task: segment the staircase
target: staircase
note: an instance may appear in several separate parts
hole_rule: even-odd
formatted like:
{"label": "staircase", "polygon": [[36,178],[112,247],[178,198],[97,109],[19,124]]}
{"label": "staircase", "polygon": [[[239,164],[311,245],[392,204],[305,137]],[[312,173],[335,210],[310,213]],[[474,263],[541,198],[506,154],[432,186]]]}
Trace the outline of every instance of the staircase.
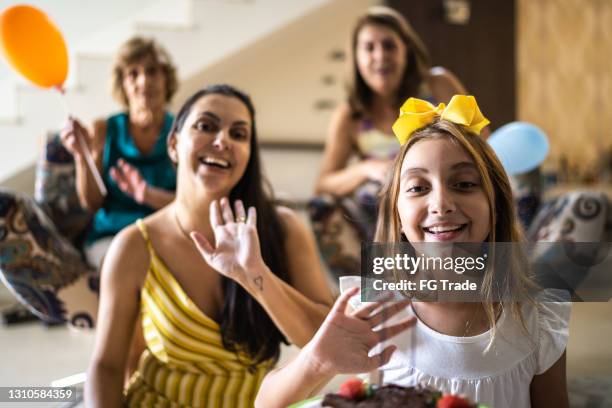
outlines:
{"label": "staircase", "polygon": [[[189,83],[190,79],[196,77],[219,61],[248,47],[268,35],[294,22],[332,1],[329,0],[156,0],[128,16],[90,34],[85,38],[79,38],[78,45],[73,48],[71,43],[71,72],[66,84],[67,92],[66,99],[71,113],[85,121],[104,116],[119,108],[110,97],[108,86],[113,53],[123,41],[135,34],[154,37],[167,48],[179,69],[179,75],[182,83]],[[11,180],[31,176],[33,164],[39,154],[42,138],[48,131],[59,130],[67,113],[55,91],[35,88],[13,74],[0,76],[0,185],[11,187]],[[55,3],[34,2],[30,4],[38,5],[53,15],[51,8]],[[75,12],[85,16],[96,10],[82,11],[87,2],[81,1]],[[107,7],[112,7],[115,1],[106,1]],[[68,3],[75,0],[58,0],[58,3]],[[55,19],[56,23],[62,28],[62,21]]]}

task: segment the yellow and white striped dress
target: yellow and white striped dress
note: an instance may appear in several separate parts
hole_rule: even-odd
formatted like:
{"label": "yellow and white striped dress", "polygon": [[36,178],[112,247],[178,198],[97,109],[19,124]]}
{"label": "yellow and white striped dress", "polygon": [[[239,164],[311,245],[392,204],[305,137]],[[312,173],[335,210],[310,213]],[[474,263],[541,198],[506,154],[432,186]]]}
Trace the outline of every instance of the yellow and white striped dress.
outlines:
{"label": "yellow and white striped dress", "polygon": [[144,223],[138,219],[137,224],[147,244],[151,257],[151,261],[141,294],[141,312],[146,348],[140,359],[137,371],[133,374],[125,391],[127,406],[166,407],[252,407],[261,381],[271,367],[271,363],[262,363],[249,371],[250,357],[230,351],[223,347],[219,325],[200,310],[186,294],[165,265],[157,256],[150,242]]}

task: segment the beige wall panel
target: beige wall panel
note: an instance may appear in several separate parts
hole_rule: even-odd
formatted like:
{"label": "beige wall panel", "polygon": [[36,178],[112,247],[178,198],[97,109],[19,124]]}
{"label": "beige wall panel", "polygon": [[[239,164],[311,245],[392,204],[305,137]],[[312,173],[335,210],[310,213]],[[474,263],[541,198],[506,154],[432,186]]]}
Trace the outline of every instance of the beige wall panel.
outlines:
{"label": "beige wall panel", "polygon": [[567,157],[571,166],[577,168],[581,173],[592,172],[602,159],[602,152],[612,149],[612,53],[612,0],[518,0],[517,21],[517,110],[519,119],[531,122],[541,127],[551,138],[551,153],[545,167],[556,169],[562,156]]}

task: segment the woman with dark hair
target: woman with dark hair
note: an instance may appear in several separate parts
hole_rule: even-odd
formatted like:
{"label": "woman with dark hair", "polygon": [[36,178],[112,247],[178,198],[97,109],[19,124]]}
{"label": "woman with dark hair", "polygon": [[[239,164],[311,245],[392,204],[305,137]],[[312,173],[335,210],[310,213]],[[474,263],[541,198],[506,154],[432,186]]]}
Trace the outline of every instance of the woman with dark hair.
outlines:
{"label": "woman with dark hair", "polygon": [[[90,406],[118,406],[125,402],[130,406],[165,404],[214,407],[219,406],[252,406],[261,380],[278,359],[280,343],[286,339],[299,346],[306,344],[323,321],[332,301],[319,262],[314,238],[292,210],[276,206],[264,189],[257,143],[254,108],[248,96],[228,85],[213,85],[197,92],[180,109],[168,139],[168,154],[177,167],[177,198],[168,206],[122,231],[114,239],[102,269],[100,314],[96,345],[88,373],[86,398]],[[140,357],[136,369],[130,365],[134,356]],[[121,393],[127,371],[124,401]]]}
{"label": "woman with dark hair", "polygon": [[[449,100],[452,95],[465,93],[463,86],[452,73],[442,67],[431,67],[428,52],[423,42],[403,16],[390,8],[378,6],[369,9],[355,24],[351,39],[351,74],[348,101],[339,106],[332,119],[316,190],[319,197],[311,201],[309,209],[322,253],[333,273],[338,276],[354,274],[359,267],[360,252],[360,241],[371,241],[374,231],[377,208],[377,195],[400,146],[390,130],[396,118],[401,103],[410,96],[419,97],[433,102]],[[349,164],[352,155],[357,155],[359,160]]]}

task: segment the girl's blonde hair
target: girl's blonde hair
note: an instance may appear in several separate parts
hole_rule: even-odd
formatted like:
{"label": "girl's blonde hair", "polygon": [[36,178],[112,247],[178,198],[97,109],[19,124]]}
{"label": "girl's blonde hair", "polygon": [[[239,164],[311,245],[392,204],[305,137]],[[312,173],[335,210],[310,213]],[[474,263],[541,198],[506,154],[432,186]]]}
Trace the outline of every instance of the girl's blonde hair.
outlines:
{"label": "girl's blonde hair", "polygon": [[[495,304],[501,299],[510,299],[509,303],[511,314],[519,320],[526,331],[526,327],[519,299],[534,303],[531,293],[536,287],[528,272],[526,256],[520,244],[524,244],[524,236],[516,215],[510,182],[501,163],[491,148],[482,138],[459,125],[436,117],[432,123],[414,132],[410,138],[402,147],[394,162],[391,174],[381,192],[381,199],[374,241],[384,243],[397,243],[402,241],[402,231],[397,204],[400,191],[400,175],[403,161],[407,153],[415,144],[425,140],[447,139],[464,149],[474,161],[490,208],[489,220],[491,229],[487,239],[488,245],[488,267],[483,278],[481,293],[482,303],[492,330],[491,343],[495,334],[496,308]],[[509,252],[502,267],[499,263],[500,259],[495,258],[494,247],[495,242],[508,242]],[[499,301],[500,308],[504,305]]]}

